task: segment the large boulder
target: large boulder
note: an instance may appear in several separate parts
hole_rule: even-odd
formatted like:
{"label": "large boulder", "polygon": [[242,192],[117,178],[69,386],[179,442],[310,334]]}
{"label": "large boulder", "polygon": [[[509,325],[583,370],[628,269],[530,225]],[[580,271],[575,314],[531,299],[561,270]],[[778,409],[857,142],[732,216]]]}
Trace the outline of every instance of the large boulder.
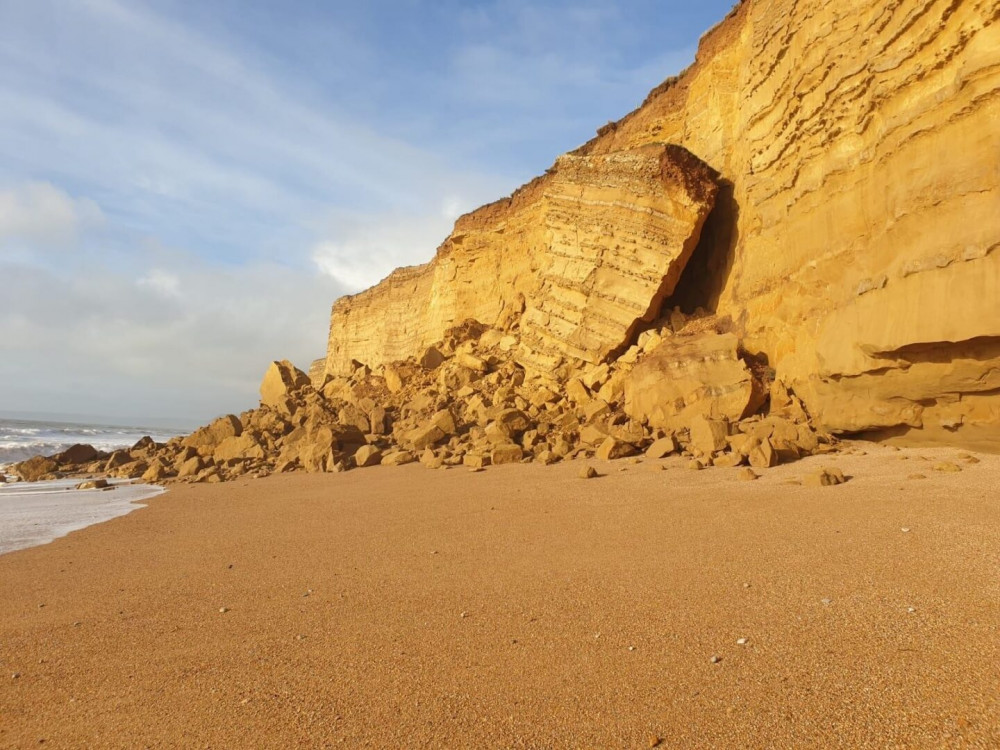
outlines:
{"label": "large boulder", "polygon": [[100,453],[92,446],[88,444],[75,444],[66,450],[52,457],[60,464],[67,465],[75,465],[84,464],[96,460]]}
{"label": "large boulder", "polygon": [[212,454],[215,462],[223,462],[236,459],[248,458],[253,459],[262,459],[265,455],[264,449],[256,438],[250,433],[244,431],[241,435],[228,437],[218,444]]}
{"label": "large boulder", "polygon": [[273,361],[266,371],[260,387],[261,404],[281,410],[285,409],[290,396],[311,384],[310,377],[287,360]]}
{"label": "large boulder", "polygon": [[59,465],[53,459],[41,456],[36,456],[21,462],[13,465],[11,472],[22,480],[28,482],[38,481],[46,475],[56,471]]}
{"label": "large boulder", "polygon": [[243,432],[242,422],[235,416],[230,414],[217,419],[208,425],[197,430],[183,439],[180,444],[185,447],[213,449],[229,437],[239,437]]}
{"label": "large boulder", "polygon": [[680,336],[666,339],[634,368],[624,382],[624,408],[628,415],[655,428],[676,430],[688,427],[696,416],[712,419],[727,419],[734,422],[755,411],[762,404],[762,390],[739,355],[739,341],[735,335],[708,333],[690,337]]}

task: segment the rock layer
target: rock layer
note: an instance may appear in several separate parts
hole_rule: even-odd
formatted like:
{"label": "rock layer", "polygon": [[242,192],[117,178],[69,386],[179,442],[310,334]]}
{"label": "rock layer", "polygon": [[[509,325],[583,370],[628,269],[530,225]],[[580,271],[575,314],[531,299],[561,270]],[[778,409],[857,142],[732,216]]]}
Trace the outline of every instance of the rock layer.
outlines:
{"label": "rock layer", "polygon": [[[898,0],[873,4],[862,0],[746,0],[703,39],[694,66],[654,90],[644,104],[510,198],[462,217],[430,265],[398,271],[369,291],[335,304],[326,374],[344,373],[353,358],[374,365],[413,356],[455,322],[470,317],[504,329],[525,328],[520,362],[538,367],[599,361],[620,351],[638,329],[629,320],[649,318],[664,293],[667,306],[701,307],[731,319],[744,348],[765,360],[825,428],[847,433],[873,431],[1000,449],[1000,289],[1000,64],[1000,10],[990,0]],[[662,242],[650,214],[635,231],[644,188],[642,179],[611,188],[616,228],[605,234],[601,215],[567,199],[607,190],[587,173],[665,143],[678,144],[718,172],[722,186],[693,253],[684,244],[699,232],[668,229]],[[584,291],[571,286],[577,271],[569,260],[561,271],[555,258],[603,257],[630,250],[646,255],[659,242],[666,285],[646,279],[623,295],[630,303],[605,319],[599,282]],[[639,234],[650,241],[627,249],[621,238]],[[676,188],[667,188],[671,206],[684,205]],[[572,227],[588,229],[578,242]]]}
{"label": "rock layer", "polygon": [[564,155],[547,174],[508,199],[463,217],[432,261],[421,267],[400,269],[368,292],[338,300],[333,311],[326,368],[327,375],[349,375],[354,361],[374,367],[418,355],[452,326],[470,318],[506,329],[519,327],[522,335],[517,361],[531,368],[549,373],[565,364],[598,363],[626,345],[638,322],[657,318],[662,300],[671,294],[685,264],[696,246],[705,220],[712,208],[717,188],[713,172],[683,148],[646,143],[635,148],[597,155]]}

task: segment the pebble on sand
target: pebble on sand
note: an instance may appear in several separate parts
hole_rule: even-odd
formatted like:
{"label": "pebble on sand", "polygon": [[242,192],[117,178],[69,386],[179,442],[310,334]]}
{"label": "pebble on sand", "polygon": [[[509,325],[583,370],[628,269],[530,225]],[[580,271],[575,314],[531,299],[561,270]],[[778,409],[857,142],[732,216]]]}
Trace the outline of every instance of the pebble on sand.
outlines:
{"label": "pebble on sand", "polygon": [[582,468],[579,473],[579,477],[584,479],[588,479],[597,478],[599,475],[596,469],[592,466],[587,465]]}
{"label": "pebble on sand", "polygon": [[722,657],[717,655],[713,655],[709,661],[713,664],[717,664],[721,662],[722,661]]}

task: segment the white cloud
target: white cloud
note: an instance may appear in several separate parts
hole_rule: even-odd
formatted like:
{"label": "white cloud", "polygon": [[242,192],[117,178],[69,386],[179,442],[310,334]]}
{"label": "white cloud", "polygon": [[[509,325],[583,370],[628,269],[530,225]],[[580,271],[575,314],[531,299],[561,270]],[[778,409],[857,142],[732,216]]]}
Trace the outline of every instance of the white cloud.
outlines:
{"label": "white cloud", "polygon": [[73,246],[81,232],[89,228],[99,226],[104,222],[104,217],[96,202],[85,198],[74,198],[47,182],[31,182],[0,191],[0,246],[14,244],[40,245],[48,248]]}
{"label": "white cloud", "polygon": [[25,404],[44,405],[48,412],[97,413],[116,418],[175,417],[179,423],[201,423],[223,412],[239,412],[257,405],[259,380],[271,359],[287,358],[306,369],[312,359],[324,356],[331,302],[345,290],[318,275],[263,263],[236,267],[209,266],[177,251],[170,257],[165,251],[160,258],[162,266],[148,270],[140,283],[111,267],[82,268],[69,275],[50,268],[0,262],[5,291],[0,304],[0,384],[0,409],[22,408]]}
{"label": "white cloud", "polygon": [[325,237],[312,247],[311,258],[319,270],[351,291],[358,291],[378,283],[397,267],[426,263],[432,259],[436,250],[451,232],[455,219],[463,213],[473,208],[456,196],[449,196],[442,200],[438,211],[429,210],[419,215],[390,214],[359,216],[344,215],[330,220],[324,233]]}
{"label": "white cloud", "polygon": [[137,280],[136,285],[142,288],[147,288],[162,297],[169,298],[178,298],[180,295],[181,285],[180,278],[175,274],[160,269],[154,268]]}

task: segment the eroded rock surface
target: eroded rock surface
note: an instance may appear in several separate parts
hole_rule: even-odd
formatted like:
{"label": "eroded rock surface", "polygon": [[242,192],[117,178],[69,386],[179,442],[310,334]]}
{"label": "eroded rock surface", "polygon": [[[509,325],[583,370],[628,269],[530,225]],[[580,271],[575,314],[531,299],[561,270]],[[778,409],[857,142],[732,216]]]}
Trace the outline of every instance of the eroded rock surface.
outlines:
{"label": "eroded rock surface", "polygon": [[[639,109],[602,129],[592,142],[556,162],[554,170],[509,198],[462,217],[430,265],[398,271],[375,288],[334,305],[326,373],[343,375],[353,358],[373,366],[413,356],[450,326],[470,316],[506,331],[523,326],[520,362],[541,369],[597,362],[628,341],[629,316],[643,319],[642,304],[655,307],[657,295],[645,281],[617,296],[630,304],[605,306],[594,259],[647,255],[660,245],[655,267],[668,277],[684,266],[667,303],[691,312],[700,307],[730,319],[743,348],[762,357],[823,427],[844,433],[873,431],[1000,450],[1000,187],[1000,64],[1000,15],[991,1],[897,0],[891,3],[746,0],[703,39],[694,66],[655,89]],[[677,231],[658,227],[644,193],[649,180],[605,181],[615,160],[677,143],[718,172],[721,186],[694,253],[679,250]],[[667,188],[671,206],[684,206],[683,191]],[[574,287],[582,276],[592,279],[591,288]],[[615,208],[603,203],[610,189]]]}
{"label": "eroded rock surface", "polygon": [[326,367],[328,376],[351,373],[353,361],[377,366],[420,355],[449,328],[469,318],[506,330],[521,330],[517,361],[534,370],[549,372],[562,367],[599,362],[627,344],[636,323],[657,318],[662,300],[671,293],[699,239],[702,225],[712,208],[717,187],[713,171],[681,147],[653,143],[601,155],[564,155],[548,173],[509,198],[462,217],[435,257],[426,266],[400,269],[371,290],[336,301],[332,318]]}

